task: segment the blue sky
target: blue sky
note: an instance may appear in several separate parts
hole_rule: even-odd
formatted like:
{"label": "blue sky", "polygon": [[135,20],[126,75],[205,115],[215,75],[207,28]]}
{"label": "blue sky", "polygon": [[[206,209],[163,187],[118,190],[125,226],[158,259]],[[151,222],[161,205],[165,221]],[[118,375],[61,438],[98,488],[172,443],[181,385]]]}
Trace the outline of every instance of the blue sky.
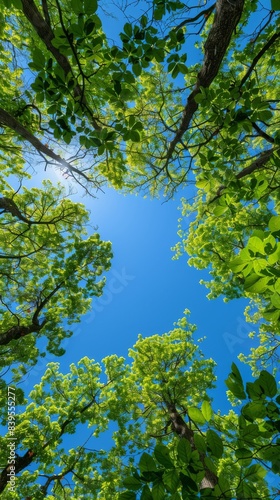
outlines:
{"label": "blue sky", "polygon": [[[102,240],[111,240],[114,254],[111,270],[106,275],[107,280],[103,296],[93,301],[92,310],[82,319],[80,324],[73,325],[74,336],[64,342],[66,353],[60,360],[62,372],[67,372],[70,363],[79,361],[81,357],[88,356],[98,361],[108,355],[115,353],[126,357],[128,349],[134,345],[140,332],[144,336],[166,333],[173,328],[173,323],[183,316],[184,308],[191,310],[190,321],[197,325],[196,339],[206,336],[206,340],[200,346],[206,357],[212,357],[217,363],[218,390],[213,393],[215,397],[214,408],[226,411],[227,407],[225,379],[230,371],[231,361],[237,361],[237,355],[241,352],[248,352],[252,342],[247,336],[251,327],[245,323],[243,315],[244,308],[247,302],[242,299],[224,303],[222,299],[212,300],[207,299],[207,289],[199,283],[200,279],[208,277],[208,273],[191,268],[187,264],[187,255],[183,255],[179,260],[172,260],[173,253],[171,247],[178,241],[177,228],[177,221],[180,216],[179,206],[181,193],[168,202],[131,195],[123,195],[108,188],[104,194],[100,192],[95,199],[77,193],[72,199],[84,203],[90,211],[91,224],[100,233]],[[33,369],[24,385],[26,390],[30,388],[41,378],[47,361],[58,360],[48,355],[43,362]],[[37,183],[48,174],[42,173],[32,180]],[[51,180],[55,182],[60,178],[49,171]],[[243,365],[241,371],[249,376],[249,369]]]}
{"label": "blue sky", "polygon": [[[91,226],[97,226],[102,239],[111,240],[114,254],[111,271],[107,275],[107,284],[104,290],[103,297],[93,302],[93,310],[77,325],[73,325],[74,333],[73,337],[65,342],[66,354],[60,360],[62,369],[66,372],[70,363],[75,362],[86,355],[100,361],[103,357],[113,353],[126,356],[128,348],[133,347],[139,333],[145,336],[164,333],[173,328],[173,323],[183,316],[184,309],[188,308],[191,312],[190,321],[198,326],[197,338],[207,336],[201,347],[206,356],[212,357],[217,363],[218,390],[215,394],[215,409],[226,407],[226,401],[224,380],[230,371],[231,362],[236,360],[239,353],[249,351],[252,342],[247,336],[250,329],[244,320],[243,313],[246,300],[236,300],[225,304],[221,298],[210,302],[206,297],[207,291],[198,281],[207,278],[207,273],[188,267],[186,254],[177,261],[173,261],[171,247],[175,245],[179,238],[177,234],[177,221],[180,216],[179,208],[181,195],[187,197],[194,191],[192,186],[178,193],[175,198],[164,203],[160,200],[131,195],[124,196],[111,189],[106,189],[105,194],[99,193],[97,198],[83,197],[80,189],[74,199],[83,202],[91,212]],[[122,22],[102,14],[104,29],[112,40],[117,40],[122,27]],[[41,378],[47,361],[54,361],[54,357],[46,357],[44,362],[35,367],[24,385],[30,389]],[[48,177],[55,183],[59,180],[67,183],[63,176],[51,170],[45,172],[41,172],[32,179],[32,185],[40,184],[41,179]],[[202,59],[202,53],[192,45],[188,43],[188,65]],[[112,4],[107,4],[106,9],[120,18],[124,15]],[[139,12],[133,6],[133,16],[137,16]],[[243,366],[242,371],[249,374],[249,368]]]}
{"label": "blue sky", "polygon": [[[206,297],[207,291],[205,287],[199,284],[199,280],[208,275],[187,266],[187,254],[176,261],[172,260],[173,253],[170,248],[178,241],[177,230],[177,220],[179,216],[180,196],[165,203],[159,200],[152,200],[134,196],[126,196],[110,191],[96,200],[88,200],[93,222],[97,224],[102,238],[112,240],[114,257],[111,271],[108,276],[103,298],[97,300],[97,304],[93,306],[93,311],[82,323],[81,329],[89,339],[88,350],[95,359],[114,352],[125,356],[128,348],[134,344],[139,333],[145,336],[169,331],[173,327],[173,323],[182,316],[185,308],[191,309],[190,321],[198,326],[197,337],[207,336],[207,340],[201,346],[206,355],[218,362],[217,373],[222,382],[230,370],[231,361],[235,360],[240,351],[249,350],[249,340],[244,338],[250,329],[243,319],[243,312],[246,301],[240,299],[225,304],[222,299],[211,301]],[[78,357],[78,345],[74,346],[74,338],[67,347]],[[119,285],[117,293],[113,292],[117,283]]]}
{"label": "blue sky", "polygon": [[[62,371],[67,372],[70,363],[75,362],[86,355],[99,361],[106,356],[114,353],[127,357],[127,350],[135,344],[139,332],[144,336],[165,333],[172,329],[174,322],[181,318],[186,307],[191,311],[190,321],[198,326],[197,338],[207,337],[201,347],[206,357],[212,357],[217,363],[218,390],[215,394],[215,409],[226,407],[226,401],[224,380],[230,371],[231,362],[236,360],[240,352],[248,352],[251,341],[247,337],[250,328],[245,322],[243,316],[245,301],[240,299],[226,304],[221,298],[210,302],[206,297],[207,291],[198,281],[207,278],[207,273],[187,267],[187,254],[174,262],[171,249],[178,241],[177,224],[181,196],[190,197],[193,193],[193,186],[178,192],[174,198],[167,201],[132,195],[123,195],[111,189],[98,193],[96,198],[85,197],[79,188],[73,199],[83,202],[91,212],[91,225],[97,227],[102,239],[112,241],[114,257],[111,270],[107,275],[107,283],[102,297],[94,301],[92,311],[77,325],[73,325],[74,334],[71,339],[65,341],[66,354],[60,359]],[[31,390],[34,384],[39,381],[44,372],[47,362],[56,359],[48,355],[31,372],[23,385],[25,390]],[[38,162],[38,176],[33,176],[29,185],[40,185],[42,179],[48,177],[55,183],[59,181],[68,184],[67,180],[57,171],[49,169],[45,172]],[[112,39],[117,39],[122,24],[111,18],[103,17],[104,29]],[[202,55],[194,46],[188,46],[188,64],[194,63]],[[109,11],[114,7],[108,6]]]}
{"label": "blue sky", "polygon": [[[224,382],[229,373],[232,361],[237,362],[245,382],[251,378],[249,367],[238,362],[237,357],[240,352],[248,352],[253,342],[247,338],[250,326],[245,323],[243,316],[244,307],[247,303],[244,299],[236,300],[226,303],[221,298],[214,300],[207,299],[207,289],[199,283],[200,279],[208,277],[208,273],[199,271],[187,265],[187,254],[176,261],[172,260],[173,253],[170,248],[178,241],[177,228],[177,221],[180,216],[180,196],[187,193],[179,193],[174,199],[164,203],[160,200],[130,195],[124,195],[108,189],[105,194],[99,193],[97,199],[77,194],[72,199],[84,203],[91,212],[91,224],[96,227],[103,240],[111,240],[114,254],[111,270],[106,274],[107,280],[103,296],[93,301],[92,309],[77,325],[73,324],[73,336],[63,342],[66,352],[63,357],[57,358],[48,354],[31,370],[21,386],[27,395],[40,380],[45,371],[47,362],[59,360],[61,372],[68,373],[70,363],[76,363],[85,355],[99,362],[106,356],[113,354],[126,357],[128,362],[127,352],[135,343],[140,332],[144,336],[165,333],[172,329],[174,323],[183,316],[184,309],[190,309],[190,322],[197,325],[197,331],[193,339],[208,337],[199,345],[206,358],[211,356],[216,362],[217,388],[211,391],[213,409],[226,414],[231,407],[226,396],[227,387]],[[74,436],[65,436],[63,442],[65,446],[80,446],[89,436],[91,432],[86,426],[79,425]],[[112,445],[111,432],[115,424],[111,424],[109,431],[90,441],[95,449],[109,449]],[[52,182],[57,182],[58,178],[50,169],[33,178],[32,184],[40,185],[40,180],[46,177],[48,173]]]}

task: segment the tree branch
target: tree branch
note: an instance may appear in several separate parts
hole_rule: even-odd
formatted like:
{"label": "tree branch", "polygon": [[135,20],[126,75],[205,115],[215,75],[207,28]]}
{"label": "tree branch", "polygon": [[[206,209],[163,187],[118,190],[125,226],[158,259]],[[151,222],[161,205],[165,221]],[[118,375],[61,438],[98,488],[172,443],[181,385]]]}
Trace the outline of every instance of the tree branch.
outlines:
{"label": "tree branch", "polygon": [[85,174],[81,171],[76,168],[53,151],[44,144],[28,130],[17,120],[11,115],[7,112],[4,109],[0,108],[0,123],[5,126],[13,130],[17,134],[32,145],[38,152],[43,154],[52,159],[59,165],[64,168],[67,168],[72,175],[76,174],[84,178],[88,182],[94,182]]}
{"label": "tree branch", "polygon": [[44,13],[45,19],[48,25],[50,26],[51,24],[50,20],[49,11],[48,7],[47,0],[42,0],[42,8]]}
{"label": "tree branch", "polygon": [[[177,31],[181,28],[188,24],[194,23],[196,21],[201,17],[208,17],[214,10],[216,5],[215,3],[208,7],[208,8],[201,11],[195,16],[192,18],[188,18],[183,21],[176,26],[170,31]],[[168,40],[169,39],[170,35],[168,34],[165,38],[165,40]]]}
{"label": "tree branch", "polygon": [[84,91],[77,82],[72,68],[67,57],[58,50],[52,43],[52,41],[55,37],[53,32],[50,26],[43,17],[39,11],[33,0],[22,0],[23,10],[24,14],[35,30],[47,48],[53,55],[57,62],[64,72],[65,76],[71,74],[75,80],[76,84],[74,88],[74,96],[80,98],[80,103],[87,111],[93,126],[95,130],[101,130],[102,127],[98,124],[87,103]]}
{"label": "tree branch", "polygon": [[280,31],[279,33],[275,33],[266,43],[259,52],[254,58],[248,70],[244,76],[243,77],[239,85],[239,89],[242,87],[247,80],[251,74],[253,70],[261,58],[265,53],[275,42],[280,36]]}
{"label": "tree branch", "polygon": [[[17,454],[15,461],[15,468],[14,472],[16,474],[28,466],[32,462],[36,455],[30,448],[22,457]],[[2,493],[7,485],[10,478],[9,474],[11,469],[11,465],[9,463],[5,468],[0,475],[0,493]],[[42,486],[42,493],[46,488],[46,492],[51,481],[55,479],[61,479],[70,472],[74,473],[72,469],[68,467],[65,471],[58,475],[51,476],[45,485],[46,486]],[[63,435],[68,424],[72,422],[76,418],[75,414],[74,417],[65,420],[60,426],[60,430],[59,437]],[[77,412],[78,414],[82,414],[96,402],[95,395],[92,399],[79,410]],[[43,445],[43,449],[47,448],[52,442],[52,438]]]}
{"label": "tree branch", "polygon": [[[21,210],[12,198],[4,197],[0,197],[0,215],[4,213],[10,213],[14,217],[30,226],[35,225],[44,225],[48,226],[51,225],[55,225],[61,222],[68,222],[74,225],[75,223],[76,212],[72,209],[66,210],[68,209],[61,205],[61,209],[59,213],[51,218],[46,220],[43,218],[47,213],[47,208],[43,214],[40,214],[39,220],[34,220],[30,218],[25,215],[24,210]],[[19,257],[22,258],[22,256]]]}
{"label": "tree branch", "polygon": [[[181,438],[188,440],[193,450],[196,449],[194,441],[194,431],[189,427],[181,416],[178,412],[174,404],[166,404],[171,424],[172,430]],[[200,459],[204,467],[205,475],[200,484],[200,489],[210,488],[214,489],[214,488],[218,481],[218,477],[211,471],[208,468],[205,463],[205,456],[203,453],[199,452]]]}
{"label": "tree branch", "polygon": [[204,46],[205,51],[203,65],[197,77],[197,81],[194,89],[188,98],[187,103],[183,112],[183,117],[179,128],[174,138],[170,143],[166,158],[165,168],[166,168],[174,152],[176,146],[180,141],[185,132],[187,131],[194,114],[198,108],[198,104],[195,100],[196,95],[200,93],[201,87],[205,88],[209,87],[218,73],[221,64],[229,45],[232,35],[235,30],[243,11],[244,4],[244,0],[236,0],[232,1],[226,0],[217,0],[216,5],[216,11],[213,23]]}
{"label": "tree branch", "polygon": [[266,141],[271,143],[274,144],[275,142],[274,138],[270,136],[265,132],[254,122],[252,122],[252,125],[254,129],[255,129],[259,136],[260,136],[266,140]]}
{"label": "tree branch", "polygon": [[263,168],[265,165],[269,160],[275,151],[274,147],[271,149],[267,150],[262,153],[247,167],[246,167],[240,172],[236,175],[236,179],[240,179],[252,173],[256,170]]}
{"label": "tree branch", "polygon": [[[248,167],[246,167],[235,176],[237,180],[247,176],[248,175],[249,175],[255,171],[264,167],[271,157],[275,151],[275,148],[272,148],[272,149],[264,151],[259,155],[257,157]],[[223,192],[226,188],[228,186],[222,185],[218,188],[216,196],[212,199],[210,200],[209,204],[213,203],[217,199],[221,197]]]}
{"label": "tree branch", "polygon": [[0,475],[0,492],[1,494],[4,490],[7,484],[10,480],[10,477],[14,471],[15,475],[25,468],[28,467],[33,460],[34,456],[34,452],[30,449],[22,456],[16,455],[15,462],[15,464],[9,464],[5,467]]}
{"label": "tree branch", "polygon": [[17,218],[22,221],[30,225],[32,222],[29,221],[21,212],[14,201],[11,199],[7,197],[0,197],[0,210],[3,209],[2,213],[6,213],[9,212],[12,216]]}
{"label": "tree branch", "polygon": [[35,322],[27,326],[19,325],[14,326],[10,328],[10,329],[3,333],[0,333],[0,345],[6,345],[10,343],[11,341],[20,339],[22,337],[27,335],[31,333],[36,333],[40,331],[46,323],[46,320],[43,320],[41,324],[39,322],[35,323]]}

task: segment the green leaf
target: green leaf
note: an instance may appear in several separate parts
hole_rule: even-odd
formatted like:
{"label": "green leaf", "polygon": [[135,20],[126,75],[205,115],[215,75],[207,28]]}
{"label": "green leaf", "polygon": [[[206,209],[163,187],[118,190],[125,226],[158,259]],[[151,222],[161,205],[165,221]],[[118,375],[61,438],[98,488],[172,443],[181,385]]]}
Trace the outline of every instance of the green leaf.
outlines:
{"label": "green leaf", "polygon": [[88,15],[94,14],[96,12],[98,5],[97,0],[83,0],[84,2],[84,12]]}
{"label": "green leaf", "polygon": [[143,15],[140,19],[140,23],[143,28],[145,28],[146,27],[148,23],[148,19],[147,16]]}
{"label": "green leaf", "polygon": [[268,267],[268,263],[266,259],[255,258],[257,259],[253,261],[253,267],[256,274],[260,276],[263,276],[263,271],[267,269]]}
{"label": "green leaf", "polygon": [[120,94],[122,90],[122,86],[120,81],[118,80],[114,80],[114,89],[117,95],[121,95]]}
{"label": "green leaf", "polygon": [[279,414],[280,414],[278,406],[272,401],[271,401],[267,403],[266,409],[266,413],[269,418],[274,421],[279,420]]}
{"label": "green leaf", "polygon": [[231,375],[233,376],[237,383],[242,384],[243,387],[243,382],[241,374],[237,366],[234,362],[232,362],[231,369],[232,370]]}
{"label": "green leaf", "polygon": [[[187,490],[187,492],[191,491],[192,492],[198,492],[199,488],[196,482],[190,477],[189,476],[182,473],[180,473],[180,477],[183,488]],[[186,498],[188,497],[184,497],[182,498]]]}
{"label": "green leaf", "polygon": [[242,386],[238,384],[229,377],[225,381],[225,382],[228,388],[236,398],[241,399],[246,399],[246,395]]}
{"label": "green leaf", "polygon": [[40,69],[44,68],[45,64],[45,57],[43,53],[39,48],[35,47],[32,51],[33,61],[32,61],[34,66],[35,65],[37,70]]}
{"label": "green leaf", "polygon": [[178,66],[178,71],[183,74],[186,75],[188,72],[188,68],[186,64],[182,63],[178,63],[177,68]]}
{"label": "green leaf", "polygon": [[243,258],[239,256],[237,256],[231,260],[229,264],[229,268],[235,273],[239,273],[241,271],[247,266],[249,261],[251,261],[251,259],[250,258],[246,260]]}
{"label": "green leaf", "polygon": [[102,144],[101,140],[99,138],[95,137],[91,137],[90,140],[93,146],[96,147],[100,147]]}
{"label": "green leaf", "polygon": [[138,142],[137,143],[141,141],[141,137],[138,131],[136,130],[130,130],[129,133],[129,139],[134,142]]}
{"label": "green leaf", "polygon": [[264,418],[266,414],[265,404],[261,401],[253,401],[248,403],[242,408],[242,416],[243,414],[247,421],[248,420],[252,422],[257,418]]}
{"label": "green leaf", "polygon": [[250,484],[249,484],[243,480],[238,484],[236,491],[236,498],[241,499],[250,499],[254,498],[254,493]]}
{"label": "green leaf", "polygon": [[[279,215],[277,216],[273,216],[270,218],[268,226],[272,233],[278,233],[280,230],[280,217]],[[279,0],[279,4],[280,2],[280,0]]]}
{"label": "green leaf", "polygon": [[170,471],[168,471],[164,472],[163,477],[163,481],[166,487],[171,493],[175,493],[176,492],[180,481],[177,472],[174,470]]}
{"label": "green leaf", "polygon": [[222,471],[219,475],[218,482],[214,490],[214,492],[218,498],[225,499],[232,499],[230,482],[229,481],[223,474],[223,472]]}
{"label": "green leaf", "polygon": [[240,430],[240,434],[241,436],[247,444],[248,443],[253,442],[259,435],[259,428],[257,424],[250,424],[245,427],[241,429]]}
{"label": "green leaf", "polygon": [[148,485],[145,485],[143,488],[141,495],[140,500],[153,500],[152,494]]}
{"label": "green leaf", "polygon": [[157,5],[154,11],[154,19],[157,21],[161,20],[165,12],[165,7],[161,5]]}
{"label": "green leaf", "polygon": [[246,421],[245,417],[243,415],[239,415],[238,420],[238,424],[240,429],[241,429],[245,428],[247,424]]}
{"label": "green leaf", "polygon": [[141,131],[143,130],[143,125],[142,123],[138,121],[139,122],[134,123],[133,127],[132,125],[132,130],[136,130]]}
{"label": "green leaf", "polygon": [[205,100],[205,96],[200,93],[198,93],[195,97],[194,99],[196,103],[200,104],[201,103]]}
{"label": "green leaf", "polygon": [[196,449],[201,452],[206,452],[207,447],[206,440],[201,434],[197,434],[197,432],[194,436],[194,441]]}
{"label": "green leaf", "polygon": [[139,463],[139,468],[141,472],[141,473],[146,472],[157,471],[156,463],[155,462],[152,456],[145,452],[144,452],[141,457]]}
{"label": "green leaf", "polygon": [[135,78],[133,74],[129,71],[127,71],[123,74],[123,78],[126,83],[135,83]]}
{"label": "green leaf", "polygon": [[188,409],[188,414],[191,419],[195,422],[203,425],[205,422],[206,421],[200,409],[199,409],[195,407],[191,407],[189,408]]}
{"label": "green leaf", "polygon": [[212,459],[208,456],[204,457],[204,463],[205,465],[208,469],[216,474],[217,474],[217,469]]}
{"label": "green leaf", "polygon": [[142,485],[141,481],[135,477],[131,476],[125,478],[123,482],[123,486],[131,490],[138,490]]}
{"label": "green leaf", "polygon": [[246,391],[250,399],[255,400],[262,400],[263,398],[264,393],[264,389],[262,388],[261,387],[258,380],[257,380],[253,382],[247,382],[246,387]]}
{"label": "green leaf", "polygon": [[125,23],[124,27],[123,29],[125,34],[130,38],[132,37],[133,32],[132,25],[129,23]]}
{"label": "green leaf", "polygon": [[263,121],[267,121],[271,119],[273,117],[273,113],[269,110],[263,110],[258,112],[258,119]]}
{"label": "green leaf", "polygon": [[268,277],[259,278],[259,276],[255,274],[250,275],[246,280],[245,278],[244,288],[247,292],[254,293],[259,293],[263,292],[266,288],[270,278]]}
{"label": "green leaf", "polygon": [[272,275],[278,277],[273,279],[273,284],[270,284],[269,289],[271,290],[275,290],[275,295],[274,299],[276,304],[275,303],[275,307],[279,308],[278,296],[276,295],[280,294],[280,269],[272,268],[271,266],[267,268],[269,269],[268,270]]}
{"label": "green leaf", "polygon": [[228,207],[226,206],[221,206],[220,205],[216,206],[213,210],[213,214],[218,217],[219,216],[226,212],[228,209]]}
{"label": "green leaf", "polygon": [[271,0],[271,9],[275,11],[276,11],[280,10],[280,0]]}
{"label": "green leaf", "polygon": [[122,492],[119,496],[119,499],[122,500],[136,500],[136,494],[132,491],[124,491],[126,492]]}
{"label": "green leaf", "polygon": [[167,447],[162,444],[158,444],[155,446],[154,453],[155,457],[158,462],[166,468],[174,468],[174,465],[170,458],[169,454],[169,450]]}
{"label": "green leaf", "polygon": [[261,479],[264,478],[266,476],[267,472],[260,464],[253,464],[255,465],[251,465],[248,469],[245,469],[244,474],[245,477],[250,479],[250,481],[257,482],[258,482],[261,477]]}
{"label": "green leaf", "polygon": [[246,399],[246,395],[244,390],[243,381],[240,373],[238,368],[235,363],[232,363],[231,367],[232,371],[229,375],[225,382],[230,391],[234,394],[233,395],[239,399]]}
{"label": "green leaf", "polygon": [[98,148],[98,155],[102,155],[104,153],[105,149],[105,145],[103,144],[101,144]]}
{"label": "green leaf", "polygon": [[92,33],[95,27],[95,23],[90,19],[88,19],[85,23],[84,27],[84,31],[87,36],[91,34],[89,33]]}
{"label": "green leaf", "polygon": [[159,49],[159,50],[154,51],[154,57],[157,62],[163,62],[165,57],[165,53],[163,49]]}
{"label": "green leaf", "polygon": [[153,500],[164,500],[165,496],[165,488],[163,482],[160,480],[156,480],[153,485],[152,490],[152,494]]}
{"label": "green leaf", "polygon": [[252,454],[251,450],[244,448],[240,448],[236,450],[235,449],[235,454],[237,459],[247,459],[252,458]]}
{"label": "green leaf", "polygon": [[275,378],[268,372],[264,370],[262,370],[259,377],[258,381],[264,392],[266,396],[273,398],[277,393],[277,384]]}
{"label": "green leaf", "polygon": [[135,76],[140,76],[142,72],[142,68],[140,64],[137,63],[132,65],[132,70]]}
{"label": "green leaf", "polygon": [[278,310],[271,309],[266,311],[263,314],[263,316],[266,320],[271,321],[277,321],[279,319],[280,315],[280,311]]}
{"label": "green leaf", "polygon": [[262,240],[256,236],[252,236],[249,240],[247,244],[247,248],[253,252],[255,253],[259,253],[264,254],[264,245]]}
{"label": "green leaf", "polygon": [[80,14],[83,13],[83,1],[81,0],[71,0],[71,7],[72,11],[76,14]]}
{"label": "green leaf", "polygon": [[192,451],[190,443],[185,439],[180,439],[177,446],[178,459],[184,464],[188,464],[190,460]]}
{"label": "green leaf", "polygon": [[223,454],[223,444],[222,440],[216,432],[210,429],[206,432],[207,443],[213,455],[218,458],[221,458]]}
{"label": "green leaf", "polygon": [[206,187],[210,187],[210,181],[207,179],[199,179],[201,180],[197,180],[196,183],[197,188],[201,189],[205,189]]}
{"label": "green leaf", "polygon": [[190,466],[191,469],[194,473],[199,474],[199,472],[204,471],[204,466],[201,460],[201,458],[198,450],[193,450],[192,453],[191,457]]}
{"label": "green leaf", "polygon": [[266,238],[264,240],[264,250],[267,255],[270,255],[274,253],[277,249],[277,242],[273,235],[271,234]]}
{"label": "green leaf", "polygon": [[170,500],[182,500],[181,494],[177,492],[173,493]]}

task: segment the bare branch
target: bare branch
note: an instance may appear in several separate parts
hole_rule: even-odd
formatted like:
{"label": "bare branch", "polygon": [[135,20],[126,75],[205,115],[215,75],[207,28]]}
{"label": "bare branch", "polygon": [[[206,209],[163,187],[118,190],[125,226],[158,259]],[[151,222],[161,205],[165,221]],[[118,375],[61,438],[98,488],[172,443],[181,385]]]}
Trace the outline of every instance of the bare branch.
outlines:
{"label": "bare branch", "polygon": [[[194,23],[196,21],[201,17],[207,18],[214,10],[216,5],[215,3],[208,7],[208,8],[201,11],[195,16],[192,18],[188,18],[184,20],[171,30],[173,31],[177,31],[181,28],[188,24]],[[165,36],[165,40],[168,40],[170,35]]]}

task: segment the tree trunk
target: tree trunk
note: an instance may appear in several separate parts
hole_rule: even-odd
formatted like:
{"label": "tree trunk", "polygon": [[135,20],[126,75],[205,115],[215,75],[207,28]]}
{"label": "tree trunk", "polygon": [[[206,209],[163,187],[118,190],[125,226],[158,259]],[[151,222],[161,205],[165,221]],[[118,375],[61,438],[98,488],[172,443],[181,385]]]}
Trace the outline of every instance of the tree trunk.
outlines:
{"label": "tree trunk", "polygon": [[196,95],[200,93],[201,87],[205,88],[209,87],[217,75],[221,64],[229,45],[232,35],[235,30],[243,11],[244,4],[244,0],[217,0],[216,5],[216,10],[213,23],[204,46],[205,52],[202,67],[198,74],[195,87],[188,99],[183,114],[181,124],[173,140],[171,142],[167,154],[166,166],[171,158],[177,144],[182,138],[183,134],[187,131],[194,114],[198,108],[198,104],[195,100]]}
{"label": "tree trunk", "polygon": [[[188,440],[193,450],[196,450],[194,439],[194,433],[192,429],[191,430],[176,409],[175,405],[169,403],[167,406],[168,411],[172,429],[180,438]],[[203,453],[199,452],[200,459],[204,467],[205,475],[200,484],[200,489],[210,488],[214,489],[218,481],[218,477],[211,471],[208,468],[205,464],[205,456]]]}

